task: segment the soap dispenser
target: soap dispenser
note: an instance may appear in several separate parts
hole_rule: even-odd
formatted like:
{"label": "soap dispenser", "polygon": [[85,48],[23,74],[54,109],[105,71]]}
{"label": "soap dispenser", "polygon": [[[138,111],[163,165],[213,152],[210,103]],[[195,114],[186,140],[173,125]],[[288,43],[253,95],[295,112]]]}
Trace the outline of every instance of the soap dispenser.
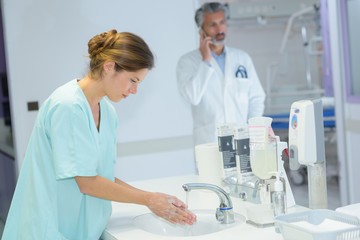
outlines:
{"label": "soap dispenser", "polygon": [[[271,195],[272,202],[272,206],[274,211],[274,217],[285,214],[287,210],[286,199],[286,195],[284,191],[284,187],[283,183],[280,179],[280,173],[278,172],[276,172],[276,180],[274,186],[274,190]],[[275,228],[276,232],[279,232],[279,229]]]}

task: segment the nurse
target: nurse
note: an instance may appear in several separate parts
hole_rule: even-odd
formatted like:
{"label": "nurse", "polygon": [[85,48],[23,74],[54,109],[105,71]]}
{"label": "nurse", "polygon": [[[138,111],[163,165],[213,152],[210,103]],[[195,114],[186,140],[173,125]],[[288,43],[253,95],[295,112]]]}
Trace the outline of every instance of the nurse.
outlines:
{"label": "nurse", "polygon": [[195,20],[199,30],[200,38],[200,43],[199,48],[188,53],[181,57],[177,66],[177,79],[179,91],[183,98],[191,105],[193,120],[193,132],[195,145],[206,143],[217,142],[217,124],[234,122],[239,125],[246,125],[249,118],[263,116],[265,95],[251,58],[247,53],[241,50],[229,47],[225,45],[227,25],[226,21],[227,15],[227,8],[223,4],[215,2],[209,3],[205,3],[195,12]]}
{"label": "nurse", "polygon": [[173,223],[192,224],[197,218],[186,209],[184,203],[175,197],[160,193],[148,192],[137,189],[116,178],[113,173],[116,156],[116,139],[117,115],[112,105],[105,97],[114,102],[118,102],[137,92],[138,84],[142,82],[153,65],[153,55],[145,42],[139,37],[130,33],[118,33],[115,29],[93,37],[88,43],[88,50],[90,61],[90,71],[83,79],[75,79],[56,89],[42,105],[39,111],[27,150],[7,219],[2,240],[65,240],[98,240],[104,230],[111,215],[111,201],[144,205],[157,215]]}

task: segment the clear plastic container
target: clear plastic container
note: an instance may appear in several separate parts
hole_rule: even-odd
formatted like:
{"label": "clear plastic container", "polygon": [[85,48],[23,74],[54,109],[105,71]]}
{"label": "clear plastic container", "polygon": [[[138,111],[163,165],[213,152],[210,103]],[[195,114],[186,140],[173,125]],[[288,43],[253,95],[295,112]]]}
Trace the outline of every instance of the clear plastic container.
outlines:
{"label": "clear plastic container", "polygon": [[256,117],[249,119],[249,126],[250,148],[250,162],[252,171],[255,175],[261,179],[269,179],[273,176],[272,172],[277,172],[277,151],[276,140],[273,132],[271,126],[272,119],[267,117]]}
{"label": "clear plastic container", "polygon": [[286,213],[286,201],[285,192],[283,191],[275,191],[273,192],[272,193],[272,203],[274,212],[274,216],[278,216],[282,215]]}
{"label": "clear plastic container", "polygon": [[276,172],[276,180],[274,184],[274,190],[271,195],[274,212],[274,217],[279,216],[284,214],[287,212],[286,195],[284,189],[284,185],[282,181],[280,179],[280,172]]}
{"label": "clear plastic container", "polygon": [[346,214],[324,209],[325,210],[313,210],[296,213],[282,215],[275,218],[275,226],[279,228],[285,240],[356,240],[360,239],[360,221],[357,217]]}

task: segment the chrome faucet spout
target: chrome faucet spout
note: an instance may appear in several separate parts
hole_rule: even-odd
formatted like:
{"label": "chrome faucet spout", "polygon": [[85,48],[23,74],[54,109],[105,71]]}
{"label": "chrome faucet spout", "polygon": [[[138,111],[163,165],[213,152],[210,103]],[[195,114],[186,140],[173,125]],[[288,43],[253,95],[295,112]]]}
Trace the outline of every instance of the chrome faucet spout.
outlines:
{"label": "chrome faucet spout", "polygon": [[187,183],[182,186],[184,190],[188,192],[192,190],[198,189],[202,189],[209,190],[215,192],[218,196],[220,201],[220,205],[216,212],[216,216],[217,220],[221,222],[226,224],[235,222],[234,221],[233,205],[230,196],[221,188],[217,186],[212,184],[202,183]]}

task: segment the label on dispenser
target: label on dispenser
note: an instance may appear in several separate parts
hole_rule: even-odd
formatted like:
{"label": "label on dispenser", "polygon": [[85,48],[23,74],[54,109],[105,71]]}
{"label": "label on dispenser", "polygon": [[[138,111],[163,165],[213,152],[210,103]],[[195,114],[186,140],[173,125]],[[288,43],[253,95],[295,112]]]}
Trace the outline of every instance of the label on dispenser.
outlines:
{"label": "label on dispenser", "polygon": [[233,137],[234,136],[225,136],[223,137],[218,137],[219,145],[219,150],[222,154],[223,160],[224,169],[233,168],[237,167],[236,166],[235,150],[234,150],[232,145]]}
{"label": "label on dispenser", "polygon": [[263,143],[267,141],[268,135],[267,131],[267,127],[263,126],[250,126],[249,129],[249,133],[251,137],[251,140],[252,142]]}
{"label": "label on dispenser", "polygon": [[253,172],[252,171],[250,160],[250,147],[249,130],[247,126],[243,126],[234,129],[234,141],[236,157],[237,164],[238,180],[239,183],[243,183],[251,180],[254,176]]}
{"label": "label on dispenser", "polygon": [[249,142],[250,144],[249,138],[245,139],[236,139],[235,142],[236,155],[240,156],[239,157],[240,169],[240,173],[245,173],[252,172],[251,166],[250,163],[250,151]]}
{"label": "label on dispenser", "polygon": [[236,174],[236,161],[235,150],[233,146],[233,140],[234,136],[233,129],[235,125],[234,123],[229,123],[220,125],[217,126],[218,134],[218,139],[219,151],[221,154],[222,162],[224,173],[223,177],[227,177]]}

